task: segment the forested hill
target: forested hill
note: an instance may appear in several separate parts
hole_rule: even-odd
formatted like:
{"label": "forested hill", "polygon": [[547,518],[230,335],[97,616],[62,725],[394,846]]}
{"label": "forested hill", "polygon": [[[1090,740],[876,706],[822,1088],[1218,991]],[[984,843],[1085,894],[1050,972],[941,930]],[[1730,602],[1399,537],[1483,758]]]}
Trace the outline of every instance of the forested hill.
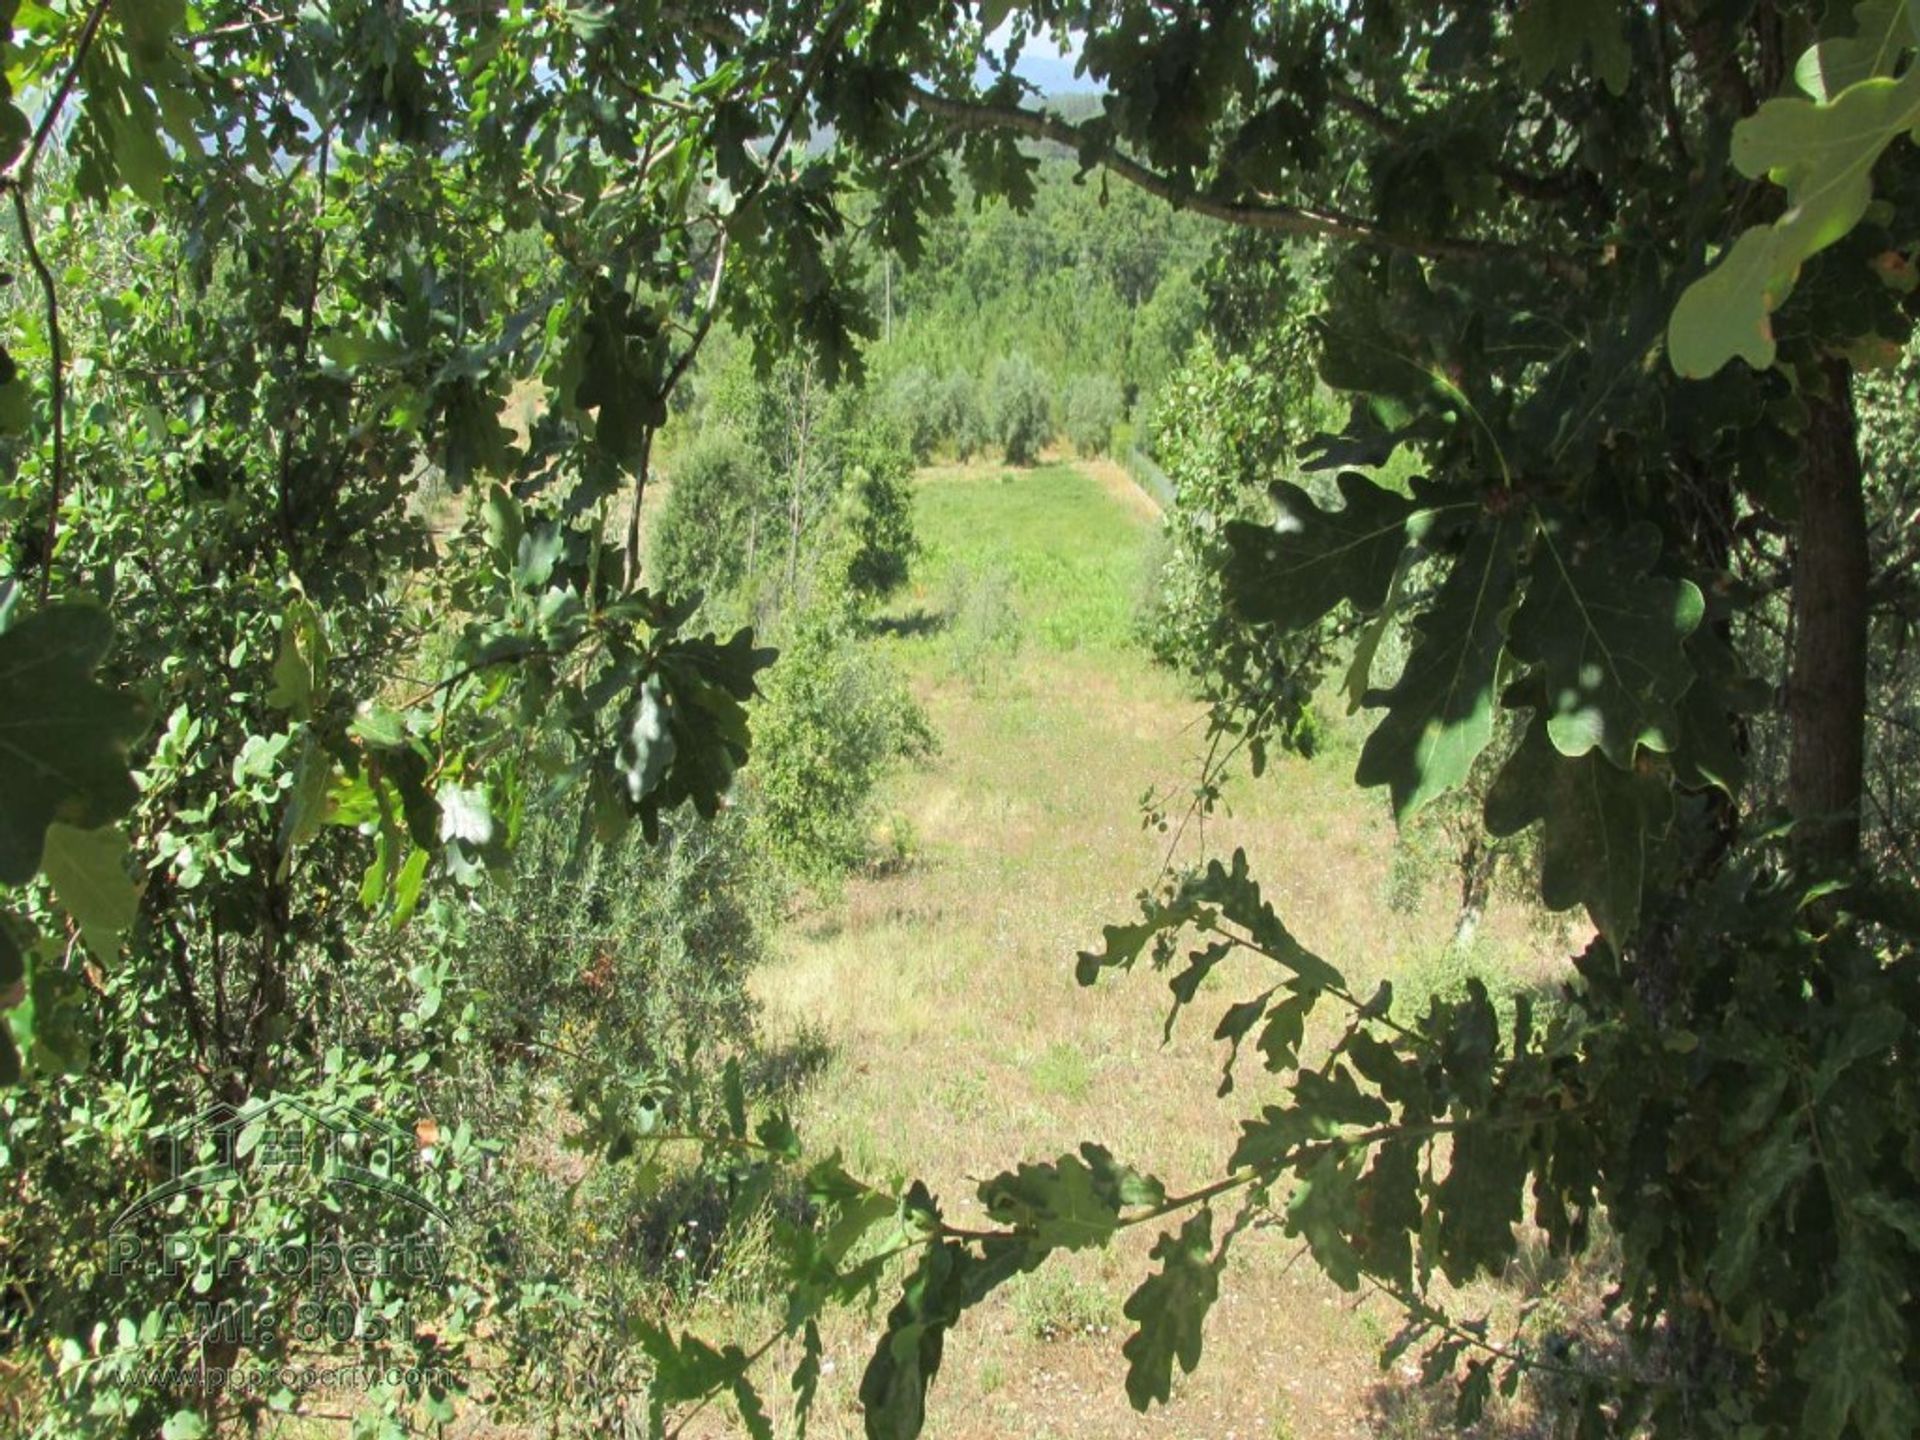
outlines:
{"label": "forested hill", "polygon": [[[957,369],[980,375],[998,358],[1022,353],[1060,382],[1075,375],[1109,376],[1124,387],[1131,402],[1150,397],[1172,372],[1200,324],[1204,300],[1199,275],[1211,255],[1218,227],[1088,173],[1059,146],[1039,145],[1034,206],[1022,213],[996,198],[973,196],[961,171],[954,176],[962,194],[953,214],[929,225],[923,256],[913,266],[879,258],[868,293],[882,326],[883,342],[872,354],[881,376],[917,366],[941,375]],[[1099,106],[1098,96],[1077,93],[1064,100],[1090,112]]]}

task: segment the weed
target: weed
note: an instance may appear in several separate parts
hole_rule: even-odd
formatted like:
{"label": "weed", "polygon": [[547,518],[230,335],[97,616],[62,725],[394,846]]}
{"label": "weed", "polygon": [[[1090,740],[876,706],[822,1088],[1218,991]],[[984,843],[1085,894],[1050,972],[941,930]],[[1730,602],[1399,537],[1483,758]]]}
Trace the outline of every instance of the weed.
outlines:
{"label": "weed", "polygon": [[1066,1041],[1054,1041],[1036,1060],[1032,1068],[1032,1078],[1036,1087],[1046,1093],[1077,1103],[1086,1099],[1091,1090],[1093,1071],[1092,1063],[1078,1046]]}
{"label": "weed", "polygon": [[1057,1261],[1016,1279],[1010,1286],[1011,1305],[1024,1333],[1034,1340],[1049,1341],[1107,1334],[1120,1317],[1120,1308],[1111,1292],[1099,1281],[1083,1277]]}
{"label": "weed", "polygon": [[1018,650],[1022,639],[1021,617],[1014,598],[1014,584],[1010,573],[995,561],[975,570],[959,567],[949,571],[943,608],[947,621],[949,661],[954,674],[977,689],[1004,671]]}

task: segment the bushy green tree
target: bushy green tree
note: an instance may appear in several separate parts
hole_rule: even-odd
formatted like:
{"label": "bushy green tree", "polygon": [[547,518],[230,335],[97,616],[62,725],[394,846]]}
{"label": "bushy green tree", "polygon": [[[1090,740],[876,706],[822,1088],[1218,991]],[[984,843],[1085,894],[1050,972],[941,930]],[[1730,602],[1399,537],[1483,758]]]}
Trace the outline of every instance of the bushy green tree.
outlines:
{"label": "bushy green tree", "polygon": [[1154,391],[1176,363],[1199,318],[1200,298],[1191,278],[1206,259],[1217,233],[1203,221],[1136,192],[1088,181],[1071,153],[1049,143],[1032,149],[1033,203],[1018,208],[979,183],[964,162],[953,165],[956,211],[929,223],[916,265],[893,270],[891,338],[882,349],[892,362],[985,375],[997,356],[1027,354],[1055,384],[1074,374],[1104,374],[1119,382],[1128,396]]}
{"label": "bushy green tree", "polygon": [[1106,455],[1111,447],[1113,431],[1124,415],[1124,398],[1119,381],[1104,375],[1082,375],[1069,378],[1061,392],[1061,428],[1077,453],[1084,456]]}
{"label": "bushy green tree", "polygon": [[914,462],[922,464],[931,459],[936,447],[951,436],[952,427],[943,411],[941,386],[932,373],[922,366],[910,364],[886,379],[881,407],[902,436]]}
{"label": "bushy green tree", "polygon": [[897,763],[929,754],[935,742],[924,715],[882,653],[861,644],[847,608],[826,597],[798,620],[782,651],[782,666],[753,713],[759,754],[751,787],[754,825],[766,848],[796,879],[829,893],[870,856],[875,790],[881,780]]}
{"label": "bushy green tree", "polygon": [[883,416],[870,416],[846,440],[841,523],[851,531],[851,553],[846,562],[846,583],[856,594],[870,601],[886,597],[906,582],[920,545],[913,518],[911,455],[894,425]]}
{"label": "bushy green tree", "polygon": [[1237,729],[1258,763],[1269,736],[1288,748],[1310,748],[1319,730],[1309,707],[1333,653],[1331,626],[1285,639],[1244,624],[1230,605],[1221,574],[1229,554],[1226,526],[1232,521],[1264,519],[1272,512],[1268,489],[1276,476],[1298,472],[1298,448],[1321,418],[1304,315],[1293,311],[1241,353],[1224,353],[1204,334],[1162,392],[1153,452],[1174,487],[1174,502],[1165,515],[1166,546],[1145,634],[1155,658],[1183,673],[1213,707],[1216,724]]}
{"label": "bushy green tree", "polygon": [[957,458],[964,462],[977,454],[988,444],[989,431],[981,400],[980,387],[973,375],[963,370],[952,370],[939,383],[938,400],[941,438],[951,446]]}
{"label": "bushy green tree", "polygon": [[1137,410],[1150,404],[1178,370],[1206,319],[1206,297],[1196,277],[1204,269],[1199,263],[1170,273],[1157,287],[1133,319],[1126,390],[1129,405]]}
{"label": "bushy green tree", "polygon": [[805,358],[781,354],[762,374],[749,347],[738,346],[709,386],[698,420],[701,432],[680,464],[693,464],[699,485],[677,515],[672,491],[661,524],[661,563],[677,565],[680,554],[698,557],[718,579],[716,588],[749,590],[754,604],[771,609],[808,607],[816,594],[849,586],[867,598],[883,596],[904,583],[917,548],[910,491],[913,456],[893,402],[901,392],[847,384],[832,387]]}
{"label": "bushy green tree", "polygon": [[769,485],[765,459],[727,425],[705,427],[672,461],[667,470],[667,497],[651,541],[652,580],[669,594],[726,593],[741,583],[754,567]]}
{"label": "bushy green tree", "polygon": [[988,433],[1011,465],[1030,465],[1053,434],[1048,383],[1036,365],[1026,355],[1016,354],[997,360],[988,375],[984,405]]}

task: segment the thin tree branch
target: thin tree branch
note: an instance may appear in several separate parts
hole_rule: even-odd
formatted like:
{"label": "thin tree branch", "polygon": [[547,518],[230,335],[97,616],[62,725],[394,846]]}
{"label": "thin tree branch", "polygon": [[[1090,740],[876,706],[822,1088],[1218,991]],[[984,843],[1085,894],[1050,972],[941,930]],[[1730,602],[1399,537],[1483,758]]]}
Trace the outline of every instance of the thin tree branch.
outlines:
{"label": "thin tree branch", "polygon": [[907,88],[911,100],[926,112],[958,128],[970,130],[1005,130],[1064,146],[1147,193],[1182,209],[1240,227],[1285,234],[1377,245],[1432,259],[1528,263],[1570,280],[1583,274],[1582,266],[1565,255],[1544,253],[1497,241],[1417,237],[1381,230],[1363,219],[1337,211],[1261,197],[1254,201],[1228,200],[1196,190],[1128,157],[1107,140],[1090,136],[1082,128],[1048,112],[949,98],[910,82]]}
{"label": "thin tree branch", "polygon": [[23,249],[44,294],[49,349],[50,395],[52,434],[50,490],[41,549],[38,597],[43,604],[49,597],[60,512],[65,492],[64,371],[58,292],[54,278],[37,246],[25,187],[12,186],[12,198]]}
{"label": "thin tree branch", "polygon": [[34,168],[71,93],[77,78],[113,0],[97,0],[85,19],[76,41],[73,56],[59,83],[23,157],[14,167],[8,179],[17,189],[30,186]]}
{"label": "thin tree branch", "polygon": [[725,268],[730,234],[723,225],[720,230],[703,310],[693,328],[686,348],[670,369],[662,385],[663,396],[670,395],[678,385],[710,333],[717,317],[719,292]]}
{"label": "thin tree branch", "polygon": [[33,229],[28,198],[36,165],[72,92],[79,73],[113,0],[97,0],[83,23],[71,58],[24,153],[0,183],[11,191],[23,249],[44,293],[48,328],[52,446],[49,502],[43,537],[38,597],[43,604],[49,597],[54,553],[66,482],[64,412],[65,389],[63,339],[60,326],[58,290],[52,273],[39,251]]}

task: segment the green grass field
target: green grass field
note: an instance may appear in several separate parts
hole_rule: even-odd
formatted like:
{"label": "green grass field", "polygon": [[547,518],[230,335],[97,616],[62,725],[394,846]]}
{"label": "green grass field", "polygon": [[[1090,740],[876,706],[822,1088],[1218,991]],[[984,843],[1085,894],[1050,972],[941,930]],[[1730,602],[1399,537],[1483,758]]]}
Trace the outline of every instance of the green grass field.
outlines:
{"label": "green grass field", "polygon": [[[1085,991],[1072,980],[1073,959],[1162,872],[1169,838],[1141,826],[1141,793],[1196,776],[1203,739],[1200,708],[1132,640],[1158,520],[1116,467],[1054,465],[1010,473],[992,465],[926,471],[916,494],[926,554],[879,638],[906,669],[942,740],[938,758],[890,781],[883,806],[908,863],[887,875],[856,879],[835,905],[798,916],[786,929],[780,960],[758,978],[770,1034],[824,1040],[831,1058],[800,1099],[798,1121],[811,1144],[841,1147],[856,1173],[924,1177],[953,1216],[972,1215],[977,1181],[1026,1159],[1050,1157],[1092,1138],[1181,1188],[1211,1176],[1234,1144],[1236,1116],[1258,1108],[1271,1078],[1247,1073],[1230,1104],[1216,1099],[1219,1056],[1199,1016],[1163,1048],[1164,981],[1147,973]],[[1209,1328],[1210,1363],[1180,1385],[1168,1411],[1137,1417],[1123,1397],[1123,1305],[1154,1237],[1136,1233],[1114,1252],[1058,1260],[980,1308],[950,1340],[927,1432],[936,1437],[1296,1436],[1413,1435],[1404,1375],[1381,1376],[1373,1360],[1391,1309],[1335,1290],[1275,1229],[1245,1236]],[[1423,903],[1387,909],[1396,847],[1383,802],[1351,787],[1351,758],[1337,742],[1321,762],[1279,758],[1260,783],[1233,786],[1231,812],[1186,832],[1180,862],[1245,846],[1293,930],[1360,982],[1411,972],[1444,944],[1451,919],[1443,883]],[[836,1322],[816,1436],[858,1435],[857,1386],[879,1317]],[[1524,935],[1510,916],[1494,915],[1490,935]]]}
{"label": "green grass field", "polygon": [[925,472],[918,490],[916,520],[925,547],[914,589],[917,604],[950,593],[959,578],[1002,571],[1012,583],[1026,638],[1049,649],[1115,651],[1129,646],[1147,575],[1140,517],[1115,504],[1108,489],[1072,465],[1050,464],[1023,471],[984,467]]}

